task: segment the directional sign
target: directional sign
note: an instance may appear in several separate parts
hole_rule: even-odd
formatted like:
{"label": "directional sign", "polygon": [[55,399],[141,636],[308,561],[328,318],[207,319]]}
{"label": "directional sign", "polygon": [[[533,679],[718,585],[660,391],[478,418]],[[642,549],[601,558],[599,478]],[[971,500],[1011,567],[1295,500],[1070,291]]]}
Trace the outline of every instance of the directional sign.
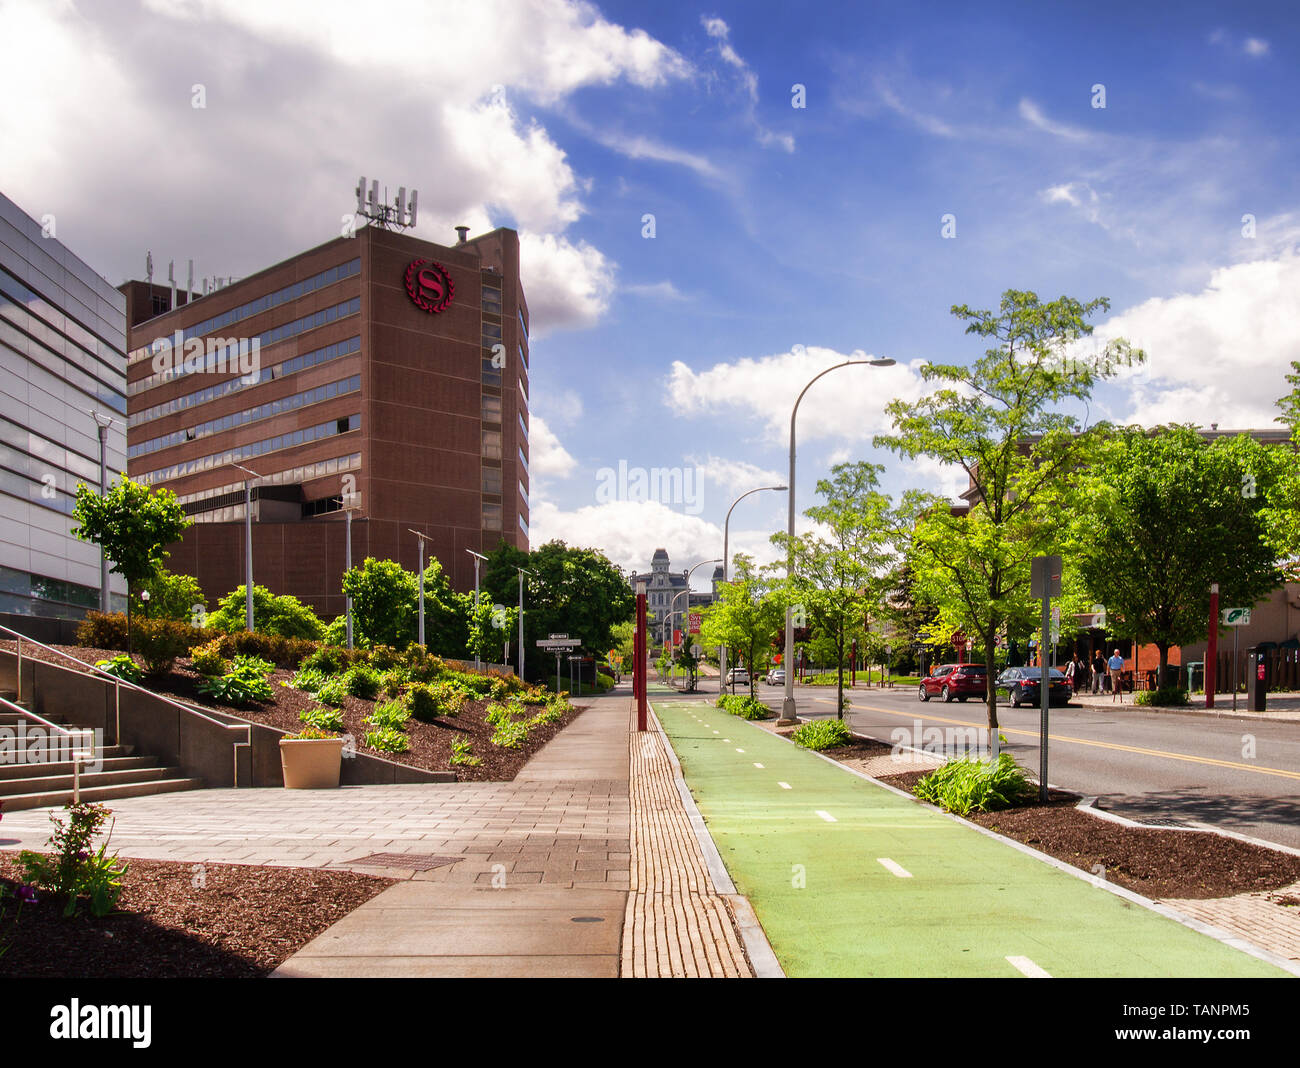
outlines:
{"label": "directional sign", "polygon": [[1252,608],[1229,608],[1223,610],[1222,614],[1223,618],[1223,624],[1227,626],[1239,626],[1250,625]]}
{"label": "directional sign", "polygon": [[562,640],[566,640],[570,637],[567,633],[548,633],[548,639],[553,641]]}
{"label": "directional sign", "polygon": [[539,648],[555,649],[570,649],[581,645],[581,639],[575,639],[563,638],[561,639],[537,639],[536,644]]}
{"label": "directional sign", "polygon": [[1031,559],[1031,597],[1039,599],[1046,597],[1056,598],[1061,596],[1062,557],[1058,556],[1039,556]]}
{"label": "directional sign", "polygon": [[692,656],[698,659],[701,655],[703,651],[702,647],[698,644],[693,644],[691,647],[691,652]]}

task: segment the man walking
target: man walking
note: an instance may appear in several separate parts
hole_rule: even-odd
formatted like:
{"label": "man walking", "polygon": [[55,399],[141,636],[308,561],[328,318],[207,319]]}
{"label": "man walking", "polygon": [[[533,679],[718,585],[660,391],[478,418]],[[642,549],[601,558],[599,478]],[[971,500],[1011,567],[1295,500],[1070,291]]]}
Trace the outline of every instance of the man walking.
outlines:
{"label": "man walking", "polygon": [[1113,700],[1118,700],[1122,702],[1121,675],[1124,665],[1124,659],[1117,648],[1108,662],[1112,691],[1114,695]]}
{"label": "man walking", "polygon": [[1092,664],[1092,694],[1099,694],[1101,690],[1104,676],[1105,676],[1107,664],[1100,650],[1095,652]]}

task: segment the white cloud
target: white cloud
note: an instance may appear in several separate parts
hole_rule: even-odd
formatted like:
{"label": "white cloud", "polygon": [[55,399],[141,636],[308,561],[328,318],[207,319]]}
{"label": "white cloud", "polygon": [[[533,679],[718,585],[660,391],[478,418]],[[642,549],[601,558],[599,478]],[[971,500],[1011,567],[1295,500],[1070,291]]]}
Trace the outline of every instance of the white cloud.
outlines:
{"label": "white cloud", "polygon": [[730,30],[728,25],[722,18],[702,16],[701,22],[707,34],[716,41],[720,57],[737,71],[748,102],[746,120],[754,128],[757,139],[764,147],[776,146],[791,154],[795,148],[795,141],[792,135],[771,131],[756,118],[756,110],[759,99],[758,78],[745,60],[735,51],[729,40]]}
{"label": "white cloud", "polygon": [[1270,50],[1270,45],[1268,41],[1259,38],[1251,37],[1247,37],[1243,45],[1243,49],[1249,56],[1261,56],[1267,54]]}
{"label": "white cloud", "polygon": [[1050,120],[1036,104],[1027,98],[1022,98],[1019,103],[1019,115],[1026,121],[1037,128],[1054,135],[1069,140],[1088,140],[1092,135],[1086,131]]}
{"label": "white cloud", "polygon": [[905,104],[885,81],[883,77],[879,76],[875,79],[875,87],[880,99],[893,111],[930,133],[949,138],[957,136],[957,131],[947,123],[936,117],[917,110]]}
{"label": "white cloud", "polygon": [[1121,399],[1113,405],[1117,419],[1152,425],[1165,422],[1217,423],[1223,428],[1273,427],[1276,414],[1275,400],[1287,391],[1284,375],[1300,350],[1300,258],[1294,252],[1217,269],[1200,292],[1152,299],[1116,315],[1096,328],[1094,343],[1121,335],[1148,353],[1145,367],[1125,372],[1120,383]]}
{"label": "white cloud", "polygon": [[526,293],[531,319],[533,340],[542,337],[556,329],[592,326],[607,309],[614,289],[615,268],[598,249],[583,240],[575,244],[566,238],[548,234],[520,233],[521,272],[526,281]]}
{"label": "white cloud", "polygon": [[1087,182],[1071,182],[1049,187],[1039,192],[1039,197],[1049,204],[1066,203],[1072,207],[1081,209],[1088,221],[1107,227],[1100,218],[1100,196]]}
{"label": "white cloud", "polygon": [[[563,511],[553,503],[544,500],[534,504],[530,518],[530,542],[536,546],[557,538],[571,545],[599,548],[615,563],[628,570],[647,571],[654,550],[662,546],[667,550],[674,566],[683,569],[699,561],[721,556],[723,539],[720,527],[701,518],[675,510],[660,502],[623,500],[585,506],[571,511]],[[696,572],[695,585],[705,590],[712,568],[705,567]]]}
{"label": "white cloud", "polygon": [[[829,348],[796,346],[786,352],[754,358],[747,357],[696,371],[683,361],[674,361],[668,383],[669,401],[675,409],[690,414],[732,413],[755,418],[754,430],[771,444],[788,443],[791,408],[799,392],[814,376],[848,357]],[[797,431],[800,444],[822,438],[861,443],[892,426],[883,408],[893,396],[915,401],[926,392],[918,370],[922,361],[888,367],[844,367],[812,385],[801,405]],[[734,426],[741,439],[750,434],[742,421]]]}
{"label": "white cloud", "polygon": [[674,301],[683,301],[689,299],[678,290],[671,280],[665,280],[657,283],[637,284],[627,285],[623,287],[626,292],[635,295],[650,298]]}
{"label": "white cloud", "polygon": [[[699,468],[709,483],[720,488],[729,497],[760,487],[784,484],[784,476],[774,471],[764,469],[746,461],[719,457],[710,454],[701,460],[698,456],[690,455],[686,457],[686,462]],[[774,494],[771,499],[783,501],[785,497]]]}
{"label": "white cloud", "polygon": [[529,438],[529,468],[534,483],[530,488],[535,494],[541,480],[551,477],[566,478],[572,474],[577,465],[575,458],[566,450],[541,416],[533,414],[530,421]]}

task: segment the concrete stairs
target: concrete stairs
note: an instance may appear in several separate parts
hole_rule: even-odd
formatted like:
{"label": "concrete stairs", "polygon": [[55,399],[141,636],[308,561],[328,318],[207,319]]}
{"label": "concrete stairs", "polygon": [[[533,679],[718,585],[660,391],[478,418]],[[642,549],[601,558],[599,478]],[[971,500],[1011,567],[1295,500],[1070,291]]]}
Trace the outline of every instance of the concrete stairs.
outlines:
{"label": "concrete stairs", "polygon": [[[0,705],[0,811],[9,812],[40,807],[67,805],[74,800],[74,769],[72,760],[52,760],[49,752],[29,754],[17,732],[22,715],[5,705]],[[80,777],[80,800],[96,802],[202,787],[202,780],[186,777],[179,768],[162,766],[156,758],[134,754],[132,747],[95,745],[93,762],[83,761]],[[0,697],[27,709],[27,702],[16,702],[14,691],[0,691]],[[76,727],[60,715],[46,718],[60,726]],[[26,719],[27,731],[40,724]]]}

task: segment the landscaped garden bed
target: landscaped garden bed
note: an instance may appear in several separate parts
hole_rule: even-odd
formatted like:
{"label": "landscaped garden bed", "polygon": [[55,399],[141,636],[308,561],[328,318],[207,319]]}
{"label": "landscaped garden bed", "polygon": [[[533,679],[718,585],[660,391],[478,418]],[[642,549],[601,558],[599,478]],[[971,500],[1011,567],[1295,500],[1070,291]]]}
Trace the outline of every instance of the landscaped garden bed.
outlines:
{"label": "landscaped garden bed", "polygon": [[[260,977],[269,973],[344,916],[386,888],[394,880],[344,871],[220,864],[196,864],[129,859],[121,879],[122,891],[115,910],[98,918],[83,907],[76,916],[64,917],[64,898],[37,890],[35,903],[23,904],[19,913],[15,898],[7,898],[0,924],[0,978]],[[0,851],[0,892],[18,893],[23,870],[16,853]]]}
{"label": "landscaped garden bed", "polygon": [[[246,672],[250,686],[263,697],[232,703],[239,690],[226,689],[226,701],[202,690],[206,679],[218,680],[239,670],[235,661],[215,653],[207,664],[201,647],[189,657],[177,657],[167,672],[143,680],[141,685],[193,707],[232,715],[294,734],[312,725],[343,736],[355,751],[423,769],[454,772],[461,781],[509,781],[529,759],[582,711],[564,698],[523,685],[513,676],[479,675],[450,669],[435,657],[379,651],[326,651],[315,658],[325,664],[314,673],[293,671],[264,662]],[[60,650],[90,665],[124,655],[119,650],[82,646],[58,646]],[[22,654],[74,669],[71,660],[25,642]],[[0,646],[14,651],[15,641],[3,641]],[[322,701],[320,685],[331,684]],[[358,696],[347,688],[374,696]]]}

